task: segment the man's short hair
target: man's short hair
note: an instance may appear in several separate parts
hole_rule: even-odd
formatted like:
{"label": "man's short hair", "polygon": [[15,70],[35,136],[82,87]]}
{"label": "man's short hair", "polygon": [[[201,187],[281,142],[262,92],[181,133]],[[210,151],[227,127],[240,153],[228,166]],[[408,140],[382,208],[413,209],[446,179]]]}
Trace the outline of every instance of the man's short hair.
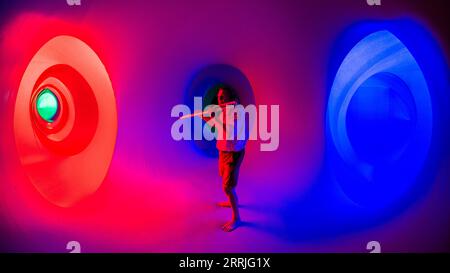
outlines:
{"label": "man's short hair", "polygon": [[222,83],[215,86],[215,90],[216,98],[220,89],[224,90],[229,96],[231,100],[236,100],[238,99],[237,94],[233,88],[230,86]]}

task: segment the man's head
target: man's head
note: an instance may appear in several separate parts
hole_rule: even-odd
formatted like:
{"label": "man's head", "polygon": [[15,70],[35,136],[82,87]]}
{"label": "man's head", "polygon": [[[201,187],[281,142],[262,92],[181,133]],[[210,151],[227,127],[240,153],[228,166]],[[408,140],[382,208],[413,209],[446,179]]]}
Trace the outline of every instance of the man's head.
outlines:
{"label": "man's head", "polygon": [[228,88],[226,87],[219,87],[218,90],[217,97],[219,106],[221,104],[222,104],[233,101],[234,98],[233,97],[232,91]]}

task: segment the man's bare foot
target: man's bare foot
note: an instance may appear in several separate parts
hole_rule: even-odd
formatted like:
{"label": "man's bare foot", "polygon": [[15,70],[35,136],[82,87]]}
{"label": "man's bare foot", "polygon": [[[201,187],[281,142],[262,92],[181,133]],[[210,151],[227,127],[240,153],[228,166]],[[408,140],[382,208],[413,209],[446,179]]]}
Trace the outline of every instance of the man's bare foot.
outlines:
{"label": "man's bare foot", "polygon": [[231,206],[230,202],[228,201],[221,201],[223,202],[219,202],[218,201],[217,206],[221,207],[225,207],[230,208]]}
{"label": "man's bare foot", "polygon": [[239,220],[232,220],[226,223],[222,226],[222,230],[226,232],[230,232],[234,230],[241,225],[241,221]]}

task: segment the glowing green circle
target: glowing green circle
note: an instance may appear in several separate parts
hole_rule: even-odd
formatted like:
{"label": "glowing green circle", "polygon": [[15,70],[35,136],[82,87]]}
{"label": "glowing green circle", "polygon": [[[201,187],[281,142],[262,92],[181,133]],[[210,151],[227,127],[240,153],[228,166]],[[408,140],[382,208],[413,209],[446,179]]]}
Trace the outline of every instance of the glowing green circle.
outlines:
{"label": "glowing green circle", "polygon": [[59,102],[57,98],[53,92],[46,88],[39,94],[36,103],[36,108],[38,113],[41,118],[48,122],[53,122],[55,119],[58,113],[59,109]]}

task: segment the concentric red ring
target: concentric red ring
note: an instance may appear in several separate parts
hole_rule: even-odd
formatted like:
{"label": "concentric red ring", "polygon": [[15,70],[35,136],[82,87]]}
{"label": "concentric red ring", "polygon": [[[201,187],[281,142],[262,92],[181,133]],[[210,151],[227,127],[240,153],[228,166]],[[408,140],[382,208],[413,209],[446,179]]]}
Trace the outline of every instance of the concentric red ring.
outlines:
{"label": "concentric red ring", "polygon": [[[72,205],[86,196],[95,192],[101,184],[108,170],[113,154],[117,132],[117,115],[115,98],[110,79],[103,64],[93,50],[79,39],[68,36],[59,36],[52,39],[42,46],[32,59],[24,73],[17,95],[14,116],[14,128],[16,144],[21,162],[32,183],[41,194],[51,203],[64,207]],[[57,117],[54,121],[49,123],[39,117],[36,107],[36,98],[45,87],[49,89],[55,94],[61,107]]]}

